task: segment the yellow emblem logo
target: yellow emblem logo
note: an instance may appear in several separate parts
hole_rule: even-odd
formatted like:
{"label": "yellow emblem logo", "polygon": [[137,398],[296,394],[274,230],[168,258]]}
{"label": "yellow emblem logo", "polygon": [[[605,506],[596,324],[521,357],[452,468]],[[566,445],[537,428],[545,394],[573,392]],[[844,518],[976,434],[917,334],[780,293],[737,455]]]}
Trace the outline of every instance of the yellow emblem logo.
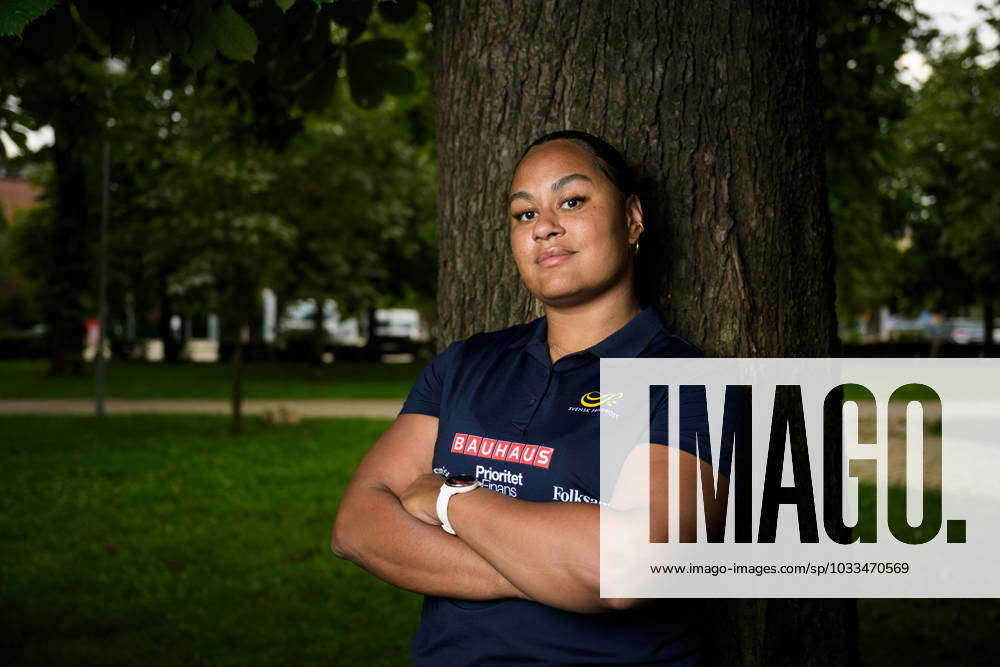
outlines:
{"label": "yellow emblem logo", "polygon": [[602,394],[596,391],[592,391],[583,395],[580,400],[581,405],[585,407],[597,407],[603,405],[613,405],[624,396],[622,392]]}

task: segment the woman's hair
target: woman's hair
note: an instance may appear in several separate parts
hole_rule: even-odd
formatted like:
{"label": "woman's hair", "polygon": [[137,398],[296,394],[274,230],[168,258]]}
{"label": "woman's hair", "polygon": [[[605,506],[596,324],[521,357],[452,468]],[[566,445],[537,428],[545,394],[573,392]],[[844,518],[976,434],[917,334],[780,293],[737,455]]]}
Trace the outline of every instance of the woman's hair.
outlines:
{"label": "woman's hair", "polygon": [[630,194],[638,194],[637,183],[632,171],[619,151],[609,143],[598,137],[582,131],[574,130],[561,130],[546,134],[534,140],[524,151],[519,158],[518,165],[531,148],[550,141],[560,139],[570,140],[591,154],[596,165],[617,188],[623,199]]}

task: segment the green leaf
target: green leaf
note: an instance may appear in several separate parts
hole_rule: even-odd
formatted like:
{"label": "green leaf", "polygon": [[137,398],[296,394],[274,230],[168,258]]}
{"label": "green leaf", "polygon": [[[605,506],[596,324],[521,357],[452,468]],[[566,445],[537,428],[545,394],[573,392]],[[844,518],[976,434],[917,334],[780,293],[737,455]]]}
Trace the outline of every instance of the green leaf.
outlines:
{"label": "green leaf", "polygon": [[378,60],[399,60],[406,56],[406,47],[404,43],[398,39],[378,38],[356,43],[350,48],[350,53],[359,58]]}
{"label": "green leaf", "polygon": [[7,35],[20,36],[23,30],[27,24],[45,14],[58,4],[58,0],[6,0],[3,7],[0,11],[0,35]]}
{"label": "green leaf", "polygon": [[258,45],[258,41],[253,29],[228,3],[223,3],[217,11],[217,47],[222,54],[234,60],[241,61],[252,60]]}
{"label": "green leaf", "polygon": [[188,29],[190,36],[190,49],[180,56],[185,65],[196,70],[208,65],[214,58],[217,50],[216,45],[216,17],[203,3],[195,3],[189,20]]}
{"label": "green leaf", "polygon": [[408,68],[393,61],[404,57],[407,49],[401,41],[392,39],[372,39],[352,45],[347,54],[347,70],[351,95],[356,104],[363,108],[372,108],[378,105],[387,93],[404,94],[411,91],[414,86],[414,75]]}
{"label": "green leaf", "polygon": [[[9,139],[17,146],[23,156],[30,152],[27,145],[27,134],[19,130],[9,127],[0,131],[4,132]],[[8,154],[7,157],[9,158],[14,156]]]}
{"label": "green leaf", "polygon": [[377,5],[377,9],[382,18],[389,22],[398,23],[405,22],[414,16],[416,12],[417,4],[416,0],[384,0]]}
{"label": "green leaf", "polygon": [[383,65],[381,70],[382,80],[382,84],[386,92],[396,95],[403,95],[413,91],[415,83],[415,77],[413,72],[408,68],[402,65],[394,63],[388,63]]}
{"label": "green leaf", "polygon": [[172,53],[179,55],[188,52],[191,47],[191,36],[187,31],[179,27],[172,25],[160,25],[160,37],[166,49]]}
{"label": "green leaf", "polygon": [[4,107],[0,107],[0,128],[4,127],[8,127],[16,123],[28,127],[32,127],[32,119],[25,113]]}
{"label": "green leaf", "polygon": [[81,36],[80,27],[74,19],[68,5],[64,4],[55,6],[54,10],[27,25],[22,34],[23,44],[27,52],[31,53],[46,60],[54,60],[74,50]]}
{"label": "green leaf", "polygon": [[144,69],[150,67],[157,59],[163,55],[164,50],[154,17],[138,17],[135,26],[135,38],[132,51],[132,59],[135,66]]}
{"label": "green leaf", "polygon": [[335,0],[328,10],[331,17],[337,24],[350,29],[351,28],[362,29],[366,28],[374,5],[374,0]]}
{"label": "green leaf", "polygon": [[276,5],[281,9],[283,13],[285,12],[294,4],[295,0],[274,0]]}
{"label": "green leaf", "polygon": [[298,96],[298,104],[304,111],[313,112],[320,112],[329,106],[332,102],[337,83],[340,66],[340,58],[332,58],[316,71],[303,86]]}

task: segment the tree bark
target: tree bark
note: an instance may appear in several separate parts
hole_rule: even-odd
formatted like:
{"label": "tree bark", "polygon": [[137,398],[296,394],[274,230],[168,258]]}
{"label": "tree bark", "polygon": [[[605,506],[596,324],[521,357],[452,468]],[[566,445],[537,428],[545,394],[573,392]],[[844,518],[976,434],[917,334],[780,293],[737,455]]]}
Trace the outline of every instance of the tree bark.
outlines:
{"label": "tree bark", "polygon": [[78,376],[83,374],[84,318],[89,314],[85,297],[91,281],[87,251],[89,247],[88,224],[90,215],[86,184],[85,143],[72,121],[55,125],[56,141],[52,148],[55,177],[54,218],[49,244],[50,251],[49,270],[44,274],[40,291],[43,317],[48,328],[49,366],[47,374],[51,376]]}
{"label": "tree bark", "polygon": [[325,324],[324,305],[325,299],[321,297],[317,297],[313,299],[315,307],[313,315],[313,328],[311,332],[311,339],[310,364],[315,369],[320,369],[323,365],[322,357],[327,345],[327,332],[325,328]]}
{"label": "tree bark", "polygon": [[363,350],[364,356],[368,361],[379,362],[381,358],[380,351],[380,338],[377,325],[377,310],[376,306],[372,304],[366,310],[366,341]]}
{"label": "tree bark", "polygon": [[983,345],[983,356],[988,357],[993,357],[995,353],[993,338],[994,327],[993,323],[994,315],[994,305],[990,297],[986,297],[983,303],[983,330],[984,334]]}
{"label": "tree bark", "polygon": [[175,336],[171,325],[171,321],[174,314],[174,305],[168,289],[167,276],[165,272],[158,277],[157,286],[159,306],[157,321],[157,335],[162,340],[163,354],[163,363],[179,363],[182,344]]}
{"label": "tree bark", "polygon": [[[462,1],[439,0],[433,6],[439,188],[438,207],[440,346],[478,331],[497,329],[541,315],[541,308],[521,285],[509,249],[506,196],[513,167],[525,145],[544,132],[572,127],[601,136],[621,149],[640,174],[646,231],[641,244],[639,282],[644,302],[655,305],[668,328],[690,339],[712,356],[838,356],[832,242],[823,159],[823,131],[815,41],[816,12],[811,2],[778,0],[750,3],[728,0],[713,3],[651,2]],[[714,662],[735,665],[843,665],[857,662],[855,600],[723,600],[714,605]]]}
{"label": "tree bark", "polygon": [[231,415],[230,432],[234,437],[242,434],[243,373],[243,336],[245,325],[244,318],[240,316],[235,323],[233,344],[231,360],[232,378],[230,399],[231,403]]}

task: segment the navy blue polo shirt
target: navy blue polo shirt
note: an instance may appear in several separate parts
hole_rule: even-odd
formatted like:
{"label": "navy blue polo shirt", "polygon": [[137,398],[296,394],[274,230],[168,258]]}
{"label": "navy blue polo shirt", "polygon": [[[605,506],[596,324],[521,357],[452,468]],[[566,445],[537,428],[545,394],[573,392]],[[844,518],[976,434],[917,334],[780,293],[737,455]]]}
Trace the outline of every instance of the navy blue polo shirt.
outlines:
{"label": "navy blue polo shirt", "polygon": [[[399,412],[427,414],[440,419],[432,466],[439,474],[472,474],[489,489],[523,500],[565,502],[599,502],[599,411],[614,408],[600,393],[599,359],[603,357],[685,357],[704,356],[692,343],[665,330],[656,312],[649,306],[603,341],[550,363],[546,317],[495,332],[480,333],[451,344],[421,374]],[[410,647],[416,665],[607,664],[696,664],[704,622],[702,601],[665,599],[629,610],[594,614],[568,612],[527,600],[513,599],[475,601],[425,595],[421,623]],[[667,444],[665,390],[658,400],[651,392],[650,442]]]}

